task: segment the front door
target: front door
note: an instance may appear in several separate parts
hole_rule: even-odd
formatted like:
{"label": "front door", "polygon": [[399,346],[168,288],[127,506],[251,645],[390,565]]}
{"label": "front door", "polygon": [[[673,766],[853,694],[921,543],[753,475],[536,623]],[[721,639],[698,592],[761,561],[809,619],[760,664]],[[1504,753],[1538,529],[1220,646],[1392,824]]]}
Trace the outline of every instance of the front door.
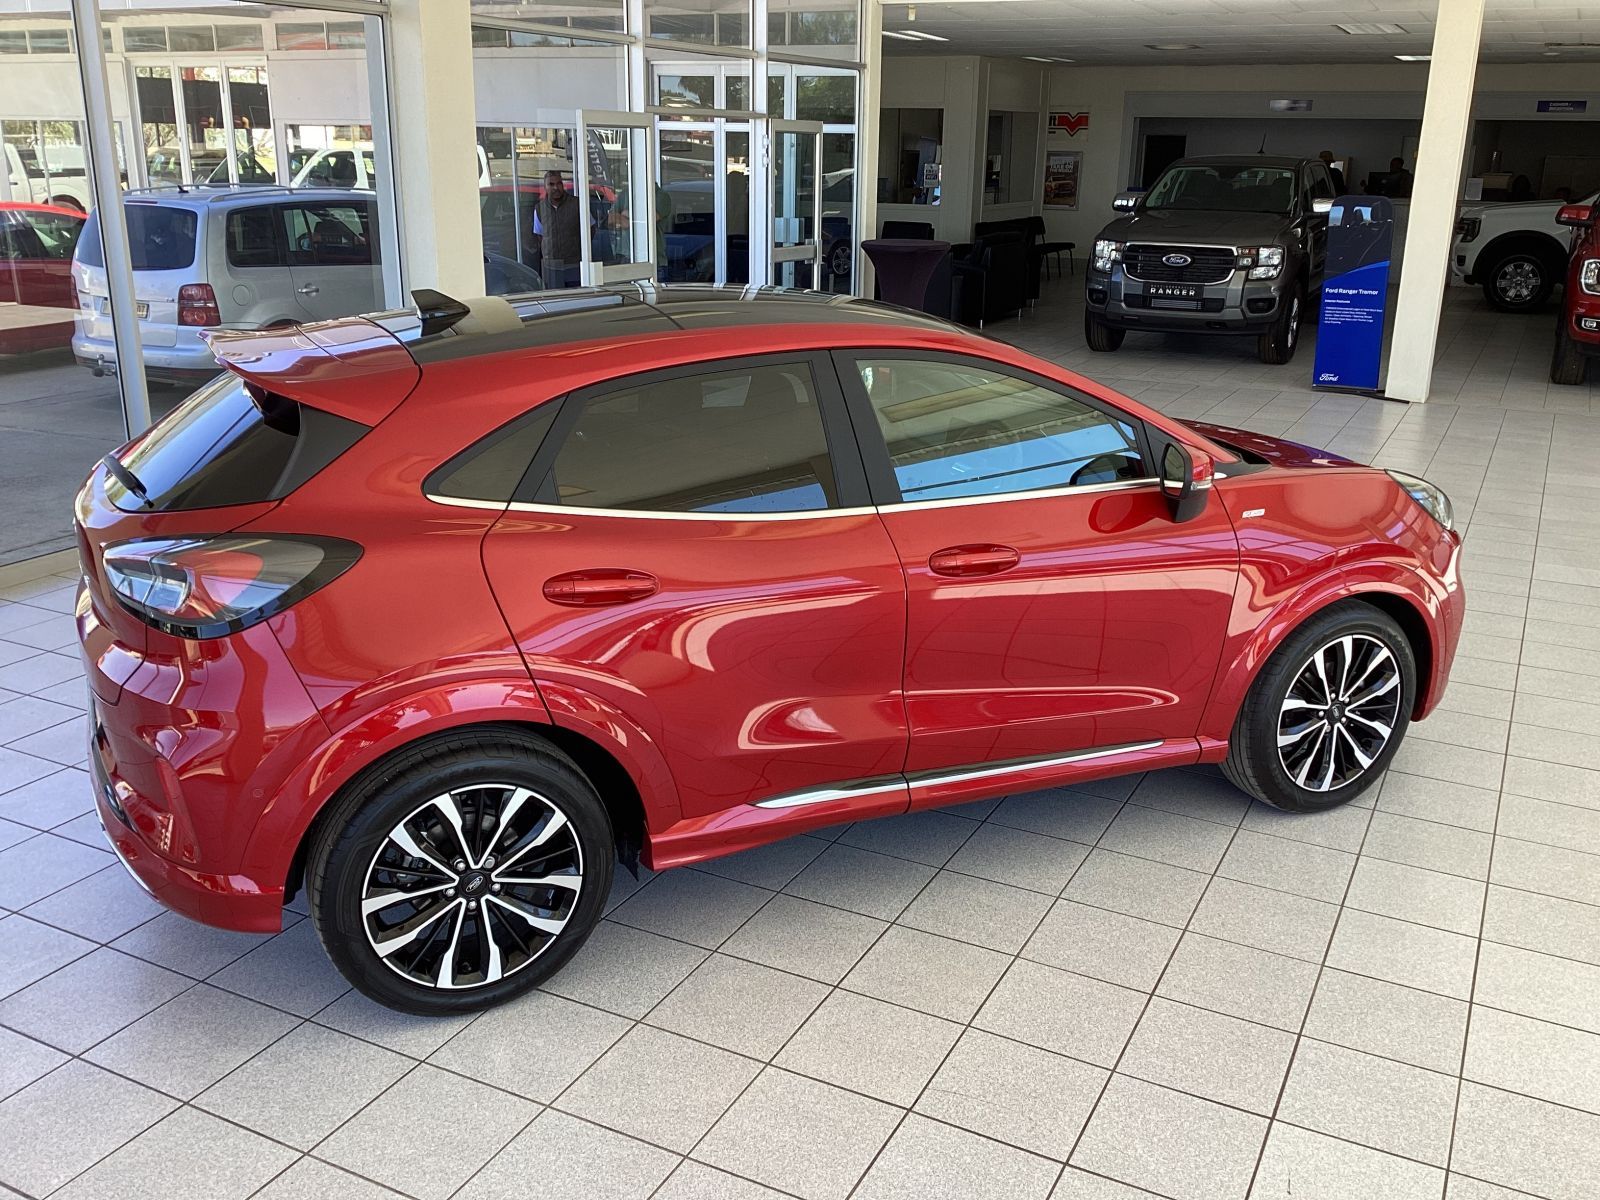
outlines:
{"label": "front door", "polygon": [[369,199],[354,197],[349,199],[298,202],[281,206],[294,298],[309,320],[321,320],[376,310],[382,303],[381,255],[373,204]]}
{"label": "front door", "polygon": [[1194,737],[1219,661],[1236,579],[1237,546],[1229,519],[1218,503],[1190,522],[1173,523],[1156,479],[1141,423],[1062,384],[987,360],[934,352],[859,352],[837,356],[881,512],[906,574],[909,592],[905,687],[911,734],[908,775]]}
{"label": "front door", "polygon": [[[827,355],[791,354],[702,363],[618,380],[568,397],[529,474],[526,489],[484,541],[484,562],[492,586],[536,681],[597,697],[657,744],[675,780],[684,819],[761,801],[800,803],[821,788],[896,775],[904,765],[908,737],[900,688],[906,615],[904,579],[888,536],[872,507]],[[904,788],[879,788],[854,815],[904,810]]]}

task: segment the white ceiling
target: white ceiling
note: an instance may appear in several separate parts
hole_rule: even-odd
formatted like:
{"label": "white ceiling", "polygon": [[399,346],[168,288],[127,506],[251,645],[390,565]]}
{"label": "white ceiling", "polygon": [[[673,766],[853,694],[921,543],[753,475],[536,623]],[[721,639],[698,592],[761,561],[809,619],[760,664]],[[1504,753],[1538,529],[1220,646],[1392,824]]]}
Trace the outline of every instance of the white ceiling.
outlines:
{"label": "white ceiling", "polygon": [[[1089,64],[1340,63],[1391,61],[1396,54],[1427,54],[1431,48],[1436,5],[1425,0],[937,0],[917,2],[915,21],[909,21],[906,3],[883,2],[884,28],[941,35],[948,42],[883,41],[886,55],[971,53],[1001,57],[1054,56]],[[1486,62],[1600,61],[1600,0],[1488,0],[1480,58]],[[1337,28],[1338,23],[1397,23],[1405,33],[1353,36]],[[1146,48],[1152,43],[1193,43],[1196,49],[1163,52]],[[1588,49],[1561,49],[1547,56],[1548,43],[1592,43]]]}

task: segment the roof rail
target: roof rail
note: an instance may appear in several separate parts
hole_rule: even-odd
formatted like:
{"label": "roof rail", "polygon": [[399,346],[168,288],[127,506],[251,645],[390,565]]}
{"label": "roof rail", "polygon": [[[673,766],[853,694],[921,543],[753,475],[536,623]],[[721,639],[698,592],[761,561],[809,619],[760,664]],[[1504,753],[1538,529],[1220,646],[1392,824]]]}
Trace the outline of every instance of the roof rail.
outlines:
{"label": "roof rail", "polygon": [[241,183],[204,183],[200,184],[168,184],[125,190],[124,198],[150,195],[179,195],[192,196],[210,202],[238,195],[276,194],[280,193],[289,194],[302,190],[289,185]]}

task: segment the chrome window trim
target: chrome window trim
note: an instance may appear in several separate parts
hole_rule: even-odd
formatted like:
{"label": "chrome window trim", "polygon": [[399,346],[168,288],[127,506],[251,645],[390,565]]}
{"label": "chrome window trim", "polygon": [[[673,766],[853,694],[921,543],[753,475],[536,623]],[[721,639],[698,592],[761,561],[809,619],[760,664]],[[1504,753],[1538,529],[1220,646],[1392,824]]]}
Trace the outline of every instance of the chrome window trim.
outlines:
{"label": "chrome window trim", "polygon": [[982,503],[999,503],[1038,498],[1048,498],[1128,490],[1160,483],[1156,477],[1143,477],[1100,484],[1093,484],[926,500],[903,500],[879,506],[881,511],[897,511],[965,506]]}

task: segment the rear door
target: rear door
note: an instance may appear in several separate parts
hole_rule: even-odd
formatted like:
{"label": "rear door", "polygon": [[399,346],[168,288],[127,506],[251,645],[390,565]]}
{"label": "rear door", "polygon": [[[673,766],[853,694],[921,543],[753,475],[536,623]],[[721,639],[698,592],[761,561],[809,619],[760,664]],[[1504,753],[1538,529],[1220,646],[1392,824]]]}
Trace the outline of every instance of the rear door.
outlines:
{"label": "rear door", "polygon": [[[841,819],[904,810],[908,799],[901,772],[908,742],[900,686],[906,617],[904,580],[885,528],[867,501],[861,465],[827,356],[800,353],[715,361],[627,378],[568,396],[514,504],[484,541],[484,561],[491,583],[534,677],[555,709],[555,689],[598,697],[656,742],[672,773],[686,820],[746,804],[838,804]],[[837,787],[862,793],[839,805]]]}
{"label": "rear door", "polygon": [[372,311],[382,306],[381,256],[373,205],[370,198],[354,195],[344,198],[283,204],[280,209],[294,297],[306,320],[320,320]]}
{"label": "rear door", "polygon": [[225,325],[262,326],[299,319],[301,314],[288,261],[282,221],[277,204],[263,204],[229,209],[219,215],[223,225],[224,257],[229,285],[215,289]]}

